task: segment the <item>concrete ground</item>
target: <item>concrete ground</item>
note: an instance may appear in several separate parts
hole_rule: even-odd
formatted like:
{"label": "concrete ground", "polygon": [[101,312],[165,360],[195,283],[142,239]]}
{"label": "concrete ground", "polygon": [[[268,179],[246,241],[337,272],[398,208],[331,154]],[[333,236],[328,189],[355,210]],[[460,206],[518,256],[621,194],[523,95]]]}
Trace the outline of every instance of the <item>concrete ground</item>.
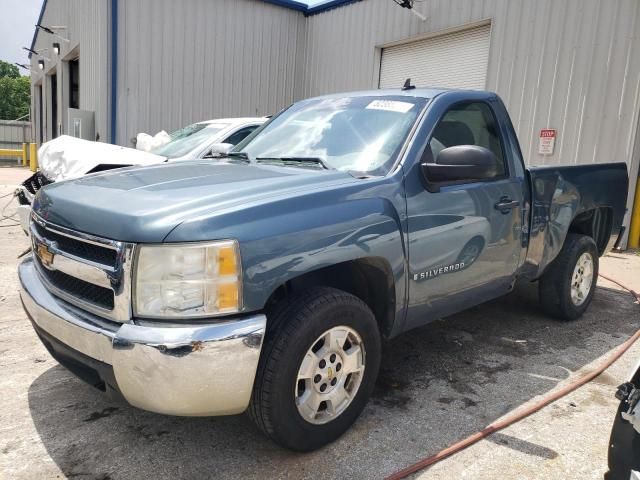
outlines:
{"label": "concrete ground", "polygon": [[[18,226],[0,229],[0,390],[3,399],[0,414],[0,479],[55,478],[94,479],[174,478],[382,478],[480,429],[515,408],[542,395],[583,371],[588,371],[640,327],[640,308],[629,295],[603,280],[586,315],[576,322],[561,323],[545,317],[539,310],[535,286],[523,285],[507,296],[401,336],[385,346],[381,373],[374,396],[353,428],[338,441],[312,454],[297,454],[279,448],[263,437],[245,416],[218,418],[175,418],[143,412],[127,406],[113,404],[57,364],[38,341],[19,303],[15,257],[29,245]],[[624,381],[640,357],[640,342],[606,372],[591,383],[532,416],[415,476],[421,478],[526,479],[602,479],[606,470],[608,438],[618,404],[614,397],[616,386]],[[640,255],[614,252],[601,260],[601,270],[640,291]],[[0,196],[9,192],[29,172],[11,167],[0,169]]]}

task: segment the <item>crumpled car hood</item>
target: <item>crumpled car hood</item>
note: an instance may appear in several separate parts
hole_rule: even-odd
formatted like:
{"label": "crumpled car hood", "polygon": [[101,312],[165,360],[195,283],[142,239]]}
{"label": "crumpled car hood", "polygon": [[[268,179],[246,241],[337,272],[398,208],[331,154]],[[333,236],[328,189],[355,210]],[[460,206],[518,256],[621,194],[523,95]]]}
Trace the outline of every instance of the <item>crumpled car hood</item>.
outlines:
{"label": "crumpled car hood", "polygon": [[286,167],[204,160],[199,160],[116,170],[52,184],[40,190],[33,204],[33,211],[47,221],[58,225],[110,239],[133,242],[160,242],[176,227],[185,221],[265,203],[338,185],[357,181],[346,172],[332,171],[293,167]]}
{"label": "crumpled car hood", "polygon": [[[166,157],[130,148],[99,142],[88,141],[66,135],[62,135],[43,144],[38,151],[38,162],[41,173],[49,180],[54,182],[81,177],[97,167],[111,166],[110,167],[157,164],[165,161]],[[101,168],[106,171],[109,168]]]}

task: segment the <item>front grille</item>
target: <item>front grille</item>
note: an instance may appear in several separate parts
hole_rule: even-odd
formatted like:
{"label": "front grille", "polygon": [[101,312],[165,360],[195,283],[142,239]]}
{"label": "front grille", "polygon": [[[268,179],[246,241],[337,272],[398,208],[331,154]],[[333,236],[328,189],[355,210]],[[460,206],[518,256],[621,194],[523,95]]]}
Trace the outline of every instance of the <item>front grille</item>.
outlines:
{"label": "front grille", "polygon": [[64,292],[77,298],[84,301],[89,302],[103,309],[112,310],[114,307],[114,292],[110,289],[98,286],[58,271],[49,270],[43,266],[38,258],[36,257],[42,274],[50,284]]}
{"label": "front grille", "polygon": [[[31,195],[35,195],[42,187],[52,183],[52,182],[45,177],[39,170],[22,183],[22,185]],[[18,192],[18,199],[20,204],[25,205],[30,205],[30,202],[23,191]]]}
{"label": "front grille", "polygon": [[38,171],[33,175],[23,182],[23,186],[31,193],[35,195],[39,189],[51,183],[53,183],[45,177],[42,173]]}
{"label": "front grille", "polygon": [[131,265],[135,246],[132,244],[94,236],[49,223],[33,212],[31,226],[33,249],[35,264],[45,285],[53,294],[82,309],[107,319],[119,322],[128,322],[131,317]]}
{"label": "front grille", "polygon": [[81,258],[112,267],[116,265],[117,252],[109,248],[99,246],[69,237],[44,228],[39,224],[34,222],[34,227],[40,236],[48,240],[56,242],[60,250]]}

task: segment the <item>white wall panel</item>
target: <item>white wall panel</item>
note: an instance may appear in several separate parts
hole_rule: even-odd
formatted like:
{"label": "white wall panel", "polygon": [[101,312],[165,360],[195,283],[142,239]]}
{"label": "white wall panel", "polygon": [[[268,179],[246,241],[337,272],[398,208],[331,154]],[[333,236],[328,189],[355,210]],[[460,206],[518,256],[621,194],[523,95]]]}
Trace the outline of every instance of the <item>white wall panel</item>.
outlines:
{"label": "white wall panel", "polygon": [[[42,31],[38,33],[34,49],[38,51],[49,49],[42,54],[51,60],[45,63],[45,73],[56,71],[58,75],[58,120],[63,123],[63,133],[67,133],[66,123],[67,115],[65,107],[68,103],[67,79],[65,77],[68,73],[62,61],[73,49],[78,48],[80,55],[80,109],[95,111],[96,130],[102,141],[109,141],[109,97],[110,93],[109,68],[109,37],[110,33],[109,6],[110,2],[106,0],[48,0],[42,21],[44,26],[67,26],[66,30],[61,31],[62,36],[68,38],[70,42],[64,42]],[[54,42],[61,43],[61,51],[59,56],[53,55],[51,49]],[[32,55],[31,62],[32,70],[38,70],[37,63],[41,56]],[[34,116],[34,125],[38,125],[35,100],[32,95],[32,111],[36,112]],[[43,98],[48,99],[51,93],[47,89],[48,82],[44,82]],[[38,83],[42,78],[42,74],[33,74],[32,83]],[[50,138],[51,125],[45,123],[46,139]],[[51,117],[45,109],[45,119]]]}
{"label": "white wall panel", "polygon": [[304,53],[305,17],[299,12],[255,0],[191,0],[184,2],[169,0],[128,0],[120,2],[119,11],[118,66],[118,111],[117,142],[126,146],[138,132],[155,133],[162,129],[170,131],[193,122],[214,118],[240,116],[258,116],[272,114],[291,103],[302,80],[301,60]]}

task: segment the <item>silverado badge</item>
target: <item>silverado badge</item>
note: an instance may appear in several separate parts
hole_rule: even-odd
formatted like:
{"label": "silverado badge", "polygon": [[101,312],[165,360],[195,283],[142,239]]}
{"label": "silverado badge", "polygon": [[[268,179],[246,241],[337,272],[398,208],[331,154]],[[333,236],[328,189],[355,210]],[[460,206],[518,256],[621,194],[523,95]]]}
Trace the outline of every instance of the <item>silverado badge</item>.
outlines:
{"label": "silverado badge", "polygon": [[465,268],[465,262],[458,262],[450,265],[432,268],[425,272],[415,273],[414,272],[413,277],[414,281],[419,281],[431,279],[439,276],[443,274],[452,273],[461,270]]}

